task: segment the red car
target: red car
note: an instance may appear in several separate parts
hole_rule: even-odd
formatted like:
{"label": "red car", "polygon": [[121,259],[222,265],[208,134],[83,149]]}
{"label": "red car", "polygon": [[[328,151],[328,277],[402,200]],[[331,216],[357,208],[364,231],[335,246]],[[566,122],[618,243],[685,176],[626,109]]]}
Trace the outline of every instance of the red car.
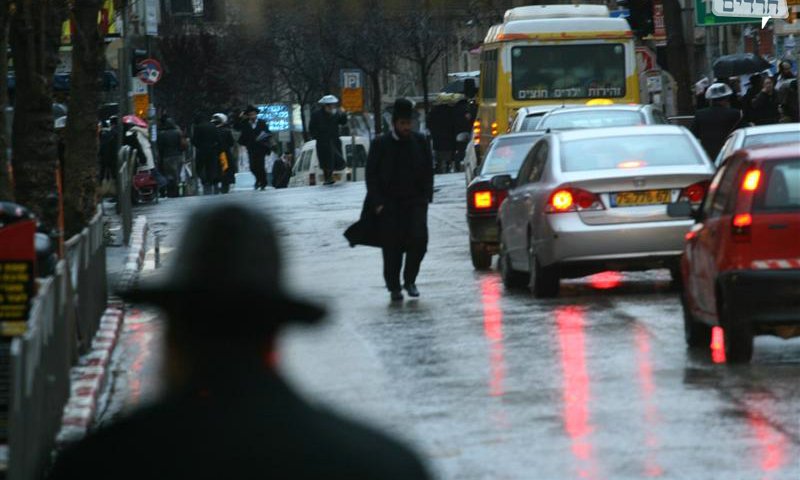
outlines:
{"label": "red car", "polygon": [[800,335],[800,142],[768,147],[740,150],[729,157],[715,174],[706,197],[699,212],[691,212],[689,204],[672,204],[669,211],[672,216],[693,215],[698,221],[688,234],[681,265],[684,287],[682,295],[686,340],[690,347],[709,346],[712,326],[722,326],[727,362],[749,362],[752,356],[754,335],[770,334],[786,338]]}

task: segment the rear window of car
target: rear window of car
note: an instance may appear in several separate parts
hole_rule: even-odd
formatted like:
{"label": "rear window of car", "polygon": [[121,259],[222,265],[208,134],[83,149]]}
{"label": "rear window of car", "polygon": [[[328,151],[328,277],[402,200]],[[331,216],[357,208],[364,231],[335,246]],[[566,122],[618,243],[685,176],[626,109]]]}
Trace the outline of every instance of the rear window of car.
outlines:
{"label": "rear window of car", "polygon": [[561,149],[561,163],[562,171],[569,172],[612,169],[622,169],[665,166],[702,165],[703,159],[687,136],[683,135],[636,135],[634,136],[620,136],[586,139],[563,142]]}
{"label": "rear window of car", "polygon": [[798,131],[790,132],[768,133],[747,136],[743,144],[744,147],[750,147],[764,145],[769,145],[792,142],[800,142],[800,130]]}
{"label": "rear window of car", "polygon": [[516,175],[523,161],[533,145],[539,137],[537,136],[522,137],[502,139],[495,140],[484,161],[481,173],[483,175],[512,174],[512,176]]}
{"label": "rear window of car", "polygon": [[765,170],[764,190],[756,199],[755,210],[800,210],[800,158],[795,159],[770,163]]}
{"label": "rear window of car", "polygon": [[595,128],[622,126],[632,126],[645,124],[645,118],[639,111],[617,110],[600,109],[595,111],[582,110],[575,112],[562,112],[549,115],[542,119],[538,129],[572,129]]}
{"label": "rear window of car", "polygon": [[534,131],[544,115],[544,113],[537,113],[539,114],[528,115],[523,119],[520,131]]}

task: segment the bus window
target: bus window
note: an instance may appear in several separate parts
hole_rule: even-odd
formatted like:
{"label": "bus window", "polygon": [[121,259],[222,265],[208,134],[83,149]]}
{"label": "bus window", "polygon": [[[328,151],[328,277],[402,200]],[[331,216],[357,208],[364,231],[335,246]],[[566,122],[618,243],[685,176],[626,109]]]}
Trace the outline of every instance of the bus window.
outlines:
{"label": "bus window", "polygon": [[481,65],[482,69],[481,76],[481,82],[483,87],[482,98],[493,100],[497,98],[497,66],[498,50],[493,50],[483,51]]}
{"label": "bus window", "polygon": [[514,47],[511,52],[512,62],[512,87],[514,100],[530,100],[572,98],[620,98],[626,95],[625,46],[622,44],[604,44],[529,46]]}

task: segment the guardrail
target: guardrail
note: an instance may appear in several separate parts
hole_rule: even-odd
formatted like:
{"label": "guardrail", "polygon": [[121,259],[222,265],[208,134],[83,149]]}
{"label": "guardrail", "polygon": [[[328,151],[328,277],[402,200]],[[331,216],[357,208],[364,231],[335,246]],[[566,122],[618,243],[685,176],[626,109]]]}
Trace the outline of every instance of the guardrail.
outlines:
{"label": "guardrail", "polygon": [[83,232],[66,242],[66,256],[57,264],[55,275],[38,281],[37,295],[32,301],[26,333],[12,340],[10,348],[10,386],[8,467],[6,479],[13,480],[40,479],[50,461],[65,405],[70,395],[70,368],[77,360],[80,353],[86,351],[98,327],[106,302],[105,248],[102,217],[99,212]]}
{"label": "guardrail", "polygon": [[117,202],[116,209],[122,220],[123,241],[126,246],[129,244],[132,228],[132,179],[133,175],[131,167],[135,159],[133,157],[135,153],[130,146],[123,146],[120,150],[118,156],[118,162],[119,168],[117,176]]}

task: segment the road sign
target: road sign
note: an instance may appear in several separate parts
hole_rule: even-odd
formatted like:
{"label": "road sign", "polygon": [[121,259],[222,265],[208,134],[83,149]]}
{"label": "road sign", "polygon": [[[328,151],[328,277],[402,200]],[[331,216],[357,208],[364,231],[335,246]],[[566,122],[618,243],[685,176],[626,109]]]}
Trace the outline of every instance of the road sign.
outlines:
{"label": "road sign", "polygon": [[738,17],[722,17],[714,15],[711,8],[712,0],[695,0],[695,22],[697,26],[703,27],[716,26],[730,24],[747,24],[760,23],[762,19],[758,18]]}
{"label": "road sign", "polygon": [[340,88],[355,89],[363,88],[363,72],[358,69],[340,69]]}
{"label": "road sign", "polygon": [[148,85],[156,84],[160,80],[163,71],[160,63],[156,60],[148,57],[137,64],[138,70],[137,76],[142,82]]}
{"label": "road sign", "polygon": [[257,108],[259,109],[258,118],[264,120],[267,124],[270,131],[273,132],[289,131],[291,128],[291,112],[289,104],[277,104],[272,104],[258,105]]}
{"label": "road sign", "polygon": [[341,104],[343,109],[349,112],[362,112],[364,109],[364,97],[363,88],[342,88],[341,94],[342,94]]}
{"label": "road sign", "polygon": [[750,0],[712,0],[712,13],[717,16],[729,17],[744,16],[761,18],[767,16],[771,17],[784,18],[788,17],[788,8],[786,0],[762,0],[758,1]]}
{"label": "road sign", "polygon": [[646,47],[636,47],[637,70],[641,73],[646,72],[657,68],[656,58],[656,54],[650,49]]}

